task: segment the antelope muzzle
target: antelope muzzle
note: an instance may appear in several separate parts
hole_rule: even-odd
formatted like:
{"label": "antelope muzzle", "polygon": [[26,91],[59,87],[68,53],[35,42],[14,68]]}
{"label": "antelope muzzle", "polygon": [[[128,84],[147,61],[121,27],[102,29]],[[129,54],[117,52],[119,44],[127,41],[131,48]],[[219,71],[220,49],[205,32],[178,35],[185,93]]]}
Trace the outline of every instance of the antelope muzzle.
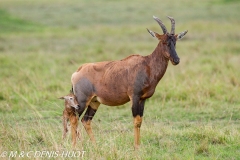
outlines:
{"label": "antelope muzzle", "polygon": [[172,65],[176,65],[180,63],[180,58],[177,58],[173,59],[172,63],[174,64]]}

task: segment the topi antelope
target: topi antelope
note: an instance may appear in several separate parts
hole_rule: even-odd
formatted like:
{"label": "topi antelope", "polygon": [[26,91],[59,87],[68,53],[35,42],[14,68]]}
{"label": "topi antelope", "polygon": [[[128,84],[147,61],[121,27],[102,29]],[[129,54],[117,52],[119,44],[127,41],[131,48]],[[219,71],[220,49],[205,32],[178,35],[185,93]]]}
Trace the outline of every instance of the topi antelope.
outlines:
{"label": "topi antelope", "polygon": [[78,130],[78,117],[76,113],[76,110],[79,109],[79,106],[75,96],[71,91],[70,94],[67,95],[59,98],[60,99],[64,99],[65,101],[65,108],[63,112],[63,139],[67,138],[66,137],[66,133],[68,132],[67,123],[69,120],[70,122],[72,138],[72,144],[74,148],[76,144],[76,140],[77,136],[79,139],[80,137]]}
{"label": "topi antelope", "polygon": [[156,86],[163,76],[167,68],[169,59],[173,65],[177,65],[180,61],[175,49],[176,41],[182,39],[187,32],[187,31],[175,35],[175,21],[172,17],[168,17],[171,21],[171,32],[169,33],[160,19],[154,16],[153,17],[162,28],[163,34],[161,35],[147,29],[150,34],[158,39],[159,43],[153,52],[149,56],[133,55],[121,60],[82,64],[78,69],[78,70],[72,74],[71,80],[75,96],[76,95],[80,108],[78,109],[79,117],[87,107],[85,114],[81,120],[87,133],[90,137],[91,141],[95,142],[91,127],[91,121],[95,114],[100,104],[104,104],[110,106],[116,106],[124,104],[127,102],[131,101],[134,129],[134,145],[135,149],[138,149],[140,142],[140,130],[144,109],[145,100],[149,98],[154,94]]}

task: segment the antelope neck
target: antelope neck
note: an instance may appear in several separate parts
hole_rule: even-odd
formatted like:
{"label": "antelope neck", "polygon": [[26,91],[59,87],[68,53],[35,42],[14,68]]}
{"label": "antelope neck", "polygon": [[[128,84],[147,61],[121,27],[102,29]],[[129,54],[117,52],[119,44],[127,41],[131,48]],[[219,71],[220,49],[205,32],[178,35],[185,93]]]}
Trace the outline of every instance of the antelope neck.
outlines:
{"label": "antelope neck", "polygon": [[153,52],[153,53],[148,56],[146,57],[148,57],[149,65],[151,69],[151,74],[157,82],[162,78],[166,71],[168,65],[168,61],[169,61],[164,55],[164,46],[160,41],[157,46]]}

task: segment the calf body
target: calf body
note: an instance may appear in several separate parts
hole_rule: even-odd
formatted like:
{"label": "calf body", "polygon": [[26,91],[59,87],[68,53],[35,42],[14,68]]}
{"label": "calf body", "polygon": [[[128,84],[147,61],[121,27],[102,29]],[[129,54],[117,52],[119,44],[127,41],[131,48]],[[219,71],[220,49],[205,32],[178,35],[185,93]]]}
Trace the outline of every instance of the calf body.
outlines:
{"label": "calf body", "polygon": [[76,109],[80,108],[79,107],[78,103],[74,94],[70,93],[69,95],[59,98],[65,100],[65,107],[63,113],[63,138],[64,140],[68,131],[67,125],[68,127],[68,121],[70,121],[71,130],[72,138],[72,144],[74,148],[76,144],[76,140],[78,136],[79,139],[80,137],[78,129],[78,115],[76,113]]}

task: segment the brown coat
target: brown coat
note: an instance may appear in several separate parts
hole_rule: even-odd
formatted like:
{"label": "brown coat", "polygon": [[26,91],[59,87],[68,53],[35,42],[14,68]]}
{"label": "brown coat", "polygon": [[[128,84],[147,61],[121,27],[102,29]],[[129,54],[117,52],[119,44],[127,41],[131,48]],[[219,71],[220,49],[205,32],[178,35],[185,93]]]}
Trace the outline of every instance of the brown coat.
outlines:
{"label": "brown coat", "polygon": [[171,21],[172,24],[171,33],[168,33],[166,28],[163,24],[161,20],[154,16],[153,18],[156,20],[162,29],[164,34],[160,36],[158,33],[148,30],[151,35],[160,41],[154,51],[149,56],[132,55],[124,59],[115,61],[109,61],[85,64],[78,68],[78,70],[72,74],[71,80],[74,93],[80,106],[78,112],[80,116],[87,107],[87,110],[82,119],[84,126],[92,141],[95,141],[91,128],[91,121],[98,108],[101,103],[110,106],[114,106],[121,105],[127,102],[131,101],[132,105],[132,114],[134,118],[134,124],[135,148],[138,148],[140,141],[140,130],[144,108],[144,104],[146,99],[151,97],[154,93],[157,85],[165,73],[170,59],[173,65],[177,65],[180,61],[180,60],[175,50],[176,40],[183,38],[187,31],[181,33],[177,35],[174,34],[175,26],[175,22],[172,17],[168,17]]}

